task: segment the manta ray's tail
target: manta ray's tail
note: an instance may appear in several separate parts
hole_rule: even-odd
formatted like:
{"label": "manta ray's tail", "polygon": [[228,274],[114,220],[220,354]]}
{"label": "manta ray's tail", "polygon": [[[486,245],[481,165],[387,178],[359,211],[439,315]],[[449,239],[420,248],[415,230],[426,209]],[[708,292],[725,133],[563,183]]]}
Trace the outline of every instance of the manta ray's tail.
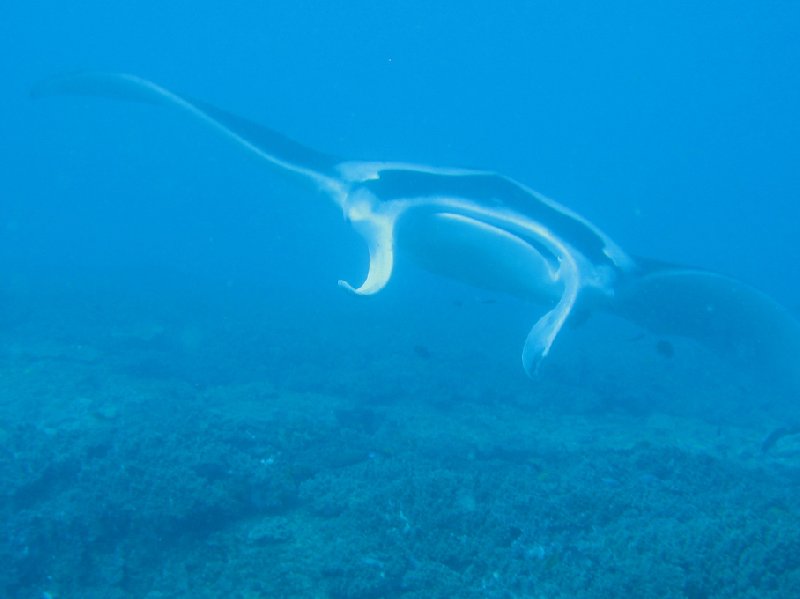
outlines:
{"label": "manta ray's tail", "polygon": [[677,335],[693,339],[737,363],[746,365],[771,377],[773,382],[794,392],[800,391],[800,322],[785,308],[761,291],[729,277],[711,272],[675,266],[641,259],[639,273],[617,293],[614,305],[614,312],[656,333]]}
{"label": "manta ray's tail", "polygon": [[275,131],[205,103],[179,95],[152,82],[129,74],[82,72],[52,79],[40,83],[32,89],[31,94],[35,98],[54,95],[77,95],[105,97],[142,102],[176,108],[195,118],[216,130],[230,140],[277,166],[310,178],[327,190],[333,191],[337,188],[339,177],[336,167],[340,160],[305,147]]}

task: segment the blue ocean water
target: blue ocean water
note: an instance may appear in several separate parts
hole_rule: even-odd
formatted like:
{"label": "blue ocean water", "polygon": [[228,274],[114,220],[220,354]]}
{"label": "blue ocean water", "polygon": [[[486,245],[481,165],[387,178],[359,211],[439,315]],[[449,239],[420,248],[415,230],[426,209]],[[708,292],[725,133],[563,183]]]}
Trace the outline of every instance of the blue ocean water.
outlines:
{"label": "blue ocean water", "polygon": [[368,267],[367,248],[327,197],[295,178],[289,178],[175,111],[87,97],[30,98],[30,89],[47,78],[84,69],[132,73],[267,125],[313,148],[349,159],[477,168],[501,172],[558,201],[595,224],[630,254],[726,274],[766,293],[796,318],[800,312],[799,219],[800,165],[800,4],[787,0],[649,4],[576,2],[231,2],[6,2],[0,5],[2,168],[0,176],[0,597],[687,597],[798,597],[800,589],[800,392],[783,380],[797,378],[800,356],[780,355],[776,364],[728,359],[758,351],[763,339],[721,353],[678,336],[653,333],[604,314],[582,313],[561,333],[535,381],[526,377],[520,362],[521,343],[539,313],[519,300],[405,267],[374,297],[355,297],[339,287],[336,280],[362,281]]}

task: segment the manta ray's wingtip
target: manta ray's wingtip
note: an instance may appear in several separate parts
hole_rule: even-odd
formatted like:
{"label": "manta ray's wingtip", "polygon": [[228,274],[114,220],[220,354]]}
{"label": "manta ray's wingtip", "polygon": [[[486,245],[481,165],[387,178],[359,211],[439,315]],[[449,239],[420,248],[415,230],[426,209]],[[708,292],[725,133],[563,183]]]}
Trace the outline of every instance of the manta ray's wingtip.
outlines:
{"label": "manta ray's wingtip", "polygon": [[87,70],[76,70],[62,73],[41,79],[32,84],[28,90],[28,94],[31,99],[38,99],[46,97],[75,93],[75,89],[76,84],[83,84],[88,79],[94,78],[100,73]]}
{"label": "manta ray's wingtip", "polygon": [[151,81],[138,76],[123,72],[80,70],[65,73],[41,80],[33,84],[28,91],[29,98],[35,100],[48,97],[67,95],[107,97],[152,103],[162,101],[165,91]]}
{"label": "manta ray's wingtip", "polygon": [[28,89],[28,97],[33,100],[71,93],[69,90],[70,83],[81,80],[87,72],[85,71],[71,71],[48,77],[38,80],[31,85]]}

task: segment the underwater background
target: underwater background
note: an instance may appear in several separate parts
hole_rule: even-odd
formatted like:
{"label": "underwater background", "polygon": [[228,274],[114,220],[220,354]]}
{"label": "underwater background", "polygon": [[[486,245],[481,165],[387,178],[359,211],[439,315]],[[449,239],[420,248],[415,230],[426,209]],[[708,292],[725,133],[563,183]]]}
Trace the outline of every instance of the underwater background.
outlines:
{"label": "underwater background", "polygon": [[82,69],[130,72],[264,123],[313,148],[348,158],[498,170],[562,203],[597,225],[629,253],[725,273],[763,290],[797,316],[800,312],[800,40],[800,3],[789,0],[684,3],[420,1],[134,2],[3,0],[0,11],[0,598],[40,598],[315,597],[662,598],[800,598],[800,394],[757,368],[742,368],[685,339],[656,336],[603,314],[563,331],[536,380],[527,379],[520,363],[521,343],[537,315],[523,302],[411,270],[400,271],[379,295],[359,298],[337,287],[337,279],[360,281],[369,264],[366,248],[330,201],[171,111],[89,98],[30,99],[29,90],[41,79]]}

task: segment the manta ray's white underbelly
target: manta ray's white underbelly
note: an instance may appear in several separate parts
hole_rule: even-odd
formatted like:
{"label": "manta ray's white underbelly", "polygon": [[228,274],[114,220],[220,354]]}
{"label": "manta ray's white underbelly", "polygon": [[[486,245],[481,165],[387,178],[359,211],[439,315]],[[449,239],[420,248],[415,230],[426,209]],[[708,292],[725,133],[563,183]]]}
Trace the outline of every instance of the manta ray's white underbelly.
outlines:
{"label": "manta ray's white underbelly", "polygon": [[559,262],[546,249],[505,230],[462,214],[441,211],[409,210],[398,219],[395,235],[395,246],[400,253],[409,257],[426,270],[482,288],[508,293],[529,301],[549,305],[556,303],[564,294],[564,282],[558,275]]}

